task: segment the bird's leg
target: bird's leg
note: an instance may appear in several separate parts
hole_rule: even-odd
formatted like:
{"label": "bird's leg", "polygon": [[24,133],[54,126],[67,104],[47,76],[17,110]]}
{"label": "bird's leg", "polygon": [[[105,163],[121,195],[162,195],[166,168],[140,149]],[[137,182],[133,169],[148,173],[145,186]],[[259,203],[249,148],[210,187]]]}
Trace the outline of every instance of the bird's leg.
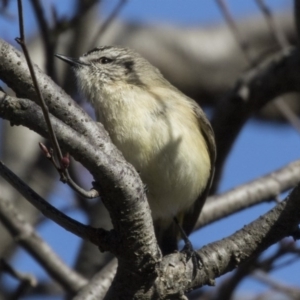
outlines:
{"label": "bird's leg", "polygon": [[[180,224],[177,218],[178,217],[174,217],[174,221],[179,229],[181,233],[182,239],[184,240],[185,244],[184,248],[182,249],[185,251],[189,251],[193,252],[194,250],[192,244],[189,239],[184,230]],[[188,261],[190,258],[189,256]]]}
{"label": "bird's leg", "polygon": [[178,220],[177,217],[174,217],[174,221],[179,229],[181,233],[182,238],[185,244],[181,252],[185,253],[187,257],[187,263],[191,258],[194,266],[193,271],[193,278],[195,278],[197,273],[197,269],[202,267],[202,260],[200,256],[194,249],[192,244]]}

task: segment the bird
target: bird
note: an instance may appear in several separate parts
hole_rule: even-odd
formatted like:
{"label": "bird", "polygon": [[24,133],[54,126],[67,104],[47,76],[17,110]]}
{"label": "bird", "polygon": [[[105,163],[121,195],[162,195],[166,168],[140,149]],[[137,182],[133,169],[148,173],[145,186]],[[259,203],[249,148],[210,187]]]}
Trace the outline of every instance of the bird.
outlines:
{"label": "bird", "polygon": [[134,166],[144,183],[159,246],[164,255],[174,252],[177,248],[178,241],[183,233],[185,242],[189,242],[187,236],[192,232],[209,192],[213,178],[216,155],[216,148],[213,130],[204,112],[198,104],[175,87],[166,79],[159,70],[137,52],[131,49],[118,46],[102,46],[94,48],[77,58],[56,54],[58,58],[71,65],[74,71],[79,89],[94,108],[97,121],[102,123],[109,134],[112,141],[122,153],[126,160]]}

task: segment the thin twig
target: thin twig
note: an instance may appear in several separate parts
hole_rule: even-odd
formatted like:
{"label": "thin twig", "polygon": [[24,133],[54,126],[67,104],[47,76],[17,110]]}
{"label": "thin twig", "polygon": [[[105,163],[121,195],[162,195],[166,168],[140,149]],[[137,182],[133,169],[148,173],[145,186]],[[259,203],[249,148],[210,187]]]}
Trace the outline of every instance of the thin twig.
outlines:
{"label": "thin twig", "polygon": [[76,1],[80,4],[80,8],[71,19],[67,20],[63,17],[60,21],[59,19],[55,18],[56,23],[55,28],[51,29],[59,34],[64,32],[70,29],[73,29],[76,25],[76,24],[80,23],[82,18],[85,16],[88,11],[89,10],[99,2],[99,0],[92,0],[88,1],[78,0]]}
{"label": "thin twig", "polygon": [[116,17],[124,6],[126,4],[127,0],[119,0],[119,2],[114,9],[110,15],[104,23],[100,25],[100,26],[92,40],[90,44],[90,48],[94,47],[97,42],[99,45],[99,41],[104,33],[112,22]]}
{"label": "thin twig", "polygon": [[276,25],[276,23],[272,14],[270,10],[267,5],[266,5],[264,0],[256,0],[256,2],[258,6],[262,12],[266,20],[272,34],[275,39],[281,47],[283,49],[288,47],[289,45],[289,43],[286,37],[280,27]]}
{"label": "thin twig", "polygon": [[46,67],[48,75],[56,82],[57,82],[57,78],[55,70],[54,57],[55,49],[57,41],[57,36],[55,36],[55,31],[51,30],[50,29],[47,22],[40,0],[31,0],[31,3],[35,12],[35,15],[37,19],[39,24],[39,28],[41,33],[41,37],[43,41],[44,49],[46,56]]}
{"label": "thin twig", "polygon": [[253,272],[251,277],[256,279],[268,285],[274,289],[275,291],[280,292],[285,294],[291,299],[299,299],[300,297],[300,289],[297,287],[288,286],[271,277],[269,274],[261,270],[257,270]]}
{"label": "thin twig", "polygon": [[295,22],[297,34],[298,39],[297,40],[298,45],[299,47],[300,41],[300,1],[298,0],[294,0],[294,12]]}
{"label": "thin twig", "polygon": [[14,278],[20,281],[20,283],[17,289],[13,294],[13,295],[9,297],[9,300],[14,300],[19,299],[26,294],[28,290],[36,286],[37,285],[37,281],[35,277],[33,275],[29,274],[25,274],[20,272],[15,269],[10,265],[3,259],[1,259],[0,262],[0,270],[5,272]]}
{"label": "thin twig", "polygon": [[0,173],[5,180],[7,181],[17,190],[34,206],[43,214],[50,219],[68,231],[83,239],[86,239],[99,246],[98,234],[101,232],[105,235],[105,231],[102,232],[101,230],[83,224],[69,217],[53,206],[47,202],[26,184],[0,161]]}
{"label": "thin twig", "polygon": [[[274,18],[270,10],[266,4],[264,0],[255,0],[262,13],[265,18],[268,25],[271,33],[283,51],[288,50],[290,45],[284,33],[279,26],[277,26]],[[274,103],[274,104],[282,115],[292,126],[296,131],[300,133],[300,123],[299,119],[282,97],[279,97]]]}
{"label": "thin twig", "polygon": [[59,161],[59,165],[61,166],[61,171],[60,173],[62,182],[67,182],[76,192],[80,193],[83,197],[90,198],[94,198],[100,195],[94,190],[88,192],[82,188],[75,183],[71,178],[68,171],[62,164],[64,158],[51,123],[49,112],[48,108],[45,102],[39,87],[35,73],[26,44],[25,39],[23,16],[22,0],[18,0],[19,25],[20,38],[16,38],[16,40],[21,46],[25,56],[32,79],[43,113],[47,126],[49,133],[50,139],[55,151]]}
{"label": "thin twig", "polygon": [[[220,102],[221,109],[217,108],[216,112],[213,118],[212,122],[219,146],[217,147],[223,151],[218,151],[219,154],[217,158],[215,179],[212,188],[212,192],[216,189],[221,173],[224,160],[227,156],[229,150],[232,145],[232,141],[235,139],[243,124],[255,107],[255,111],[263,107],[266,102],[262,100],[260,103],[264,105],[248,105],[255,99],[253,92],[248,84],[241,84],[244,80],[242,79],[249,75],[244,75],[237,83],[231,96],[227,96],[226,99],[231,99],[228,103]],[[267,61],[257,65],[255,61],[251,59],[250,55],[248,53],[248,47],[245,46],[243,39],[239,33],[233,18],[231,16],[224,0],[216,0],[216,1],[220,8],[236,39],[239,44],[242,51],[246,51],[244,54],[250,66],[257,66],[246,73],[253,74],[257,73],[264,74],[264,73],[260,66],[268,64]],[[268,77],[265,84],[260,81],[258,86],[262,86],[266,89],[272,80]],[[228,111],[232,109],[231,116],[228,120],[224,113],[224,107],[228,107]],[[269,97],[269,101],[274,99],[285,93],[284,89],[282,89],[279,94],[278,91],[273,97]],[[290,49],[283,49],[281,54],[283,57],[287,57],[291,51]],[[224,135],[225,127],[227,132],[232,132],[229,140],[228,135]],[[276,87],[279,90],[283,81],[281,80]],[[224,117],[226,124],[221,123],[219,122]],[[257,93],[256,98],[262,98]],[[261,88],[259,93],[265,92]],[[237,96],[232,97],[235,93]],[[231,122],[227,123],[230,118]],[[291,70],[295,70],[293,66]],[[240,121],[240,125],[236,124]],[[230,126],[232,130],[228,130]],[[222,117],[219,116],[221,112]],[[289,71],[290,74],[294,73]]]}
{"label": "thin twig", "polygon": [[50,120],[49,111],[47,106],[45,102],[39,87],[35,73],[33,67],[28,50],[26,46],[25,39],[24,28],[23,15],[22,0],[18,0],[19,22],[19,26],[20,38],[16,38],[16,40],[20,45],[21,46],[24,53],[33,82],[34,86],[39,98],[41,107],[49,130],[49,134],[51,142],[55,149],[55,151],[59,159],[59,161],[61,161],[63,157],[62,152],[60,148],[54,131]]}
{"label": "thin twig", "polygon": [[300,134],[300,122],[299,118],[296,114],[291,108],[284,100],[282,97],[279,97],[274,103],[277,108],[281,113],[285,119],[289,122],[296,131]]}
{"label": "thin twig", "polygon": [[[76,203],[73,205],[65,205],[64,207],[60,208],[60,211],[64,213],[64,214],[68,214],[74,212],[74,211],[78,211],[78,206]],[[39,215],[37,219],[35,220],[34,224],[35,228],[39,227],[40,226],[46,222],[50,220],[43,215]]]}
{"label": "thin twig", "polygon": [[81,289],[79,293],[72,299],[75,300],[85,300],[89,299],[92,300],[89,295],[97,295],[97,299],[104,299],[105,296],[115,276],[117,268],[117,261],[116,259],[112,259],[104,268],[93,276],[93,277],[85,287]]}
{"label": "thin twig", "polygon": [[246,39],[244,39],[242,35],[240,33],[233,18],[230,13],[226,3],[225,0],[216,0],[217,5],[219,6],[222,13],[228,25],[231,29],[236,39],[237,40],[242,52],[244,55],[248,63],[252,66],[254,66],[254,60],[251,56],[249,52],[249,44]]}

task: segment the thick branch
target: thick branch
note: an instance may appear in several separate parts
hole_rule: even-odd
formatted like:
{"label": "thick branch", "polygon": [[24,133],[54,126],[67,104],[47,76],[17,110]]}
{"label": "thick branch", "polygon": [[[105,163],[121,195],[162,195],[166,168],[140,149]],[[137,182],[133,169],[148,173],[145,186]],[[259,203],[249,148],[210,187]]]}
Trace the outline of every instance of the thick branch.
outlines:
{"label": "thick branch", "polygon": [[[110,213],[116,234],[115,242],[112,248],[119,259],[124,258],[126,262],[130,264],[131,270],[135,266],[138,270],[149,267],[151,268],[151,264],[155,264],[160,254],[156,243],[150,211],[142,183],[133,167],[127,163],[116,150],[109,155],[102,151],[105,146],[105,141],[101,140],[98,143],[102,146],[96,147],[85,138],[52,116],[51,120],[59,141],[63,147],[89,170],[100,185],[100,191],[103,191],[102,198]],[[44,136],[47,130],[45,124],[40,108],[29,101],[29,100],[10,97],[0,92],[0,117],[8,119],[15,124],[21,124],[35,131]],[[146,255],[149,264],[147,266],[143,263],[144,255]],[[76,118],[81,118],[80,113]]]}
{"label": "thick branch", "polygon": [[[88,137],[95,142],[99,138],[105,140],[109,140],[108,136],[104,130],[100,131],[98,129],[100,125],[94,122],[70,97],[45,74],[36,66],[33,67],[44,99],[51,114],[52,114],[77,131],[81,134]],[[34,87],[32,81],[24,55],[2,39],[0,39],[0,79],[2,80],[15,91],[18,96],[30,99],[39,105],[39,101]],[[73,117],[77,115],[82,117],[79,120]]]}
{"label": "thick branch", "polygon": [[251,70],[242,76],[230,94],[222,101],[217,106],[212,122],[216,137],[218,154],[217,158],[215,180],[214,189],[221,175],[222,167],[227,156],[242,127],[251,114],[259,109],[276,97],[285,93],[300,91],[300,76],[298,70],[300,67],[300,55],[298,49],[292,49],[288,51],[285,50],[271,58],[265,61],[257,67]]}
{"label": "thick branch", "polygon": [[[161,263],[160,269],[162,270],[156,281],[156,291],[150,290],[148,296],[152,293],[158,292],[162,299],[167,295],[175,295],[183,291],[188,291],[206,285],[210,285],[214,284],[214,278],[218,277],[231,271],[248,260],[253,258],[283,238],[292,235],[297,229],[300,222],[300,211],[298,208],[300,204],[300,185],[298,185],[287,198],[270,211],[234,234],[220,241],[209,244],[198,251],[204,266],[199,270],[195,279],[191,281],[191,276],[193,268],[191,259],[186,265],[181,253],[166,256]],[[174,281],[178,284],[172,285]],[[150,299],[145,297],[140,299]]]}

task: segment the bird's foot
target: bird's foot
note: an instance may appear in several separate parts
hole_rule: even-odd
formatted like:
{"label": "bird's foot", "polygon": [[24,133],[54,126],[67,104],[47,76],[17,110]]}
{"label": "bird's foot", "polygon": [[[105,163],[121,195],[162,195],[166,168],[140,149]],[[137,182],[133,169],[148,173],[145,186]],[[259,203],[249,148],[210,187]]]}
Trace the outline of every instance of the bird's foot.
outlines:
{"label": "bird's foot", "polygon": [[201,257],[198,253],[199,252],[195,251],[189,239],[187,240],[185,240],[185,245],[181,251],[182,254],[183,252],[186,256],[186,262],[189,262],[189,260],[192,260],[193,266],[193,279],[195,278],[197,274],[197,270],[202,268],[203,264]]}

